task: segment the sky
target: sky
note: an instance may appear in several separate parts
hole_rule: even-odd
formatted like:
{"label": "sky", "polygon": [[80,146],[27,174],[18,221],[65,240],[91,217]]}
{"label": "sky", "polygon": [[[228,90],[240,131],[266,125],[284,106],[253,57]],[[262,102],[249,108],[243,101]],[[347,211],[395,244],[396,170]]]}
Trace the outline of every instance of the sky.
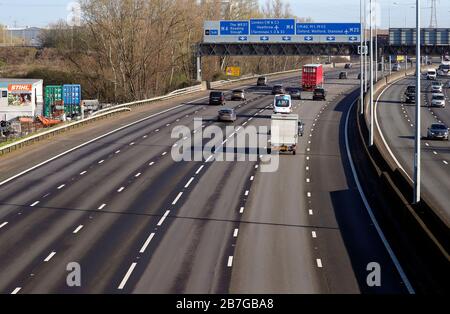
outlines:
{"label": "sky", "polygon": [[[70,12],[68,8],[70,4],[73,0],[0,0],[0,24],[4,24],[10,27],[19,27],[32,26],[43,27],[51,23],[61,19],[66,20]],[[301,17],[310,17],[316,22],[358,22],[360,15],[360,0],[285,0],[291,4],[292,13]],[[378,0],[378,5],[380,13],[378,18],[379,22],[383,28],[394,27],[411,27],[415,26],[415,0]],[[450,1],[446,0],[437,0],[437,15],[438,27],[450,28]],[[428,27],[430,22],[430,0],[422,0],[422,27]],[[391,13],[389,18],[389,7]],[[266,0],[261,0],[262,4]]]}

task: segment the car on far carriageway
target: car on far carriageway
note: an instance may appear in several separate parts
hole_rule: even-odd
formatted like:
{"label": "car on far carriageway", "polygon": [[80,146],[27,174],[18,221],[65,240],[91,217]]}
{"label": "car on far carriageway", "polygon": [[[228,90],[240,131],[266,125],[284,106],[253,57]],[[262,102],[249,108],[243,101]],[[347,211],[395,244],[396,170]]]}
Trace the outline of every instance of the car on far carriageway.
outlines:
{"label": "car on far carriageway", "polygon": [[260,76],[257,80],[257,86],[267,86],[267,78],[263,76],[261,78]]}
{"label": "car on far carriageway", "polygon": [[346,63],[344,68],[347,69],[351,69],[353,67],[352,63],[347,63],[347,65]]}
{"label": "car on far carriageway", "polygon": [[340,72],[339,77],[339,79],[347,79],[348,77],[348,76],[347,72]]}
{"label": "car on far carriageway", "polygon": [[433,92],[437,92],[442,93],[443,85],[441,82],[437,81],[433,81],[431,85],[431,91]]}
{"label": "car on far carriageway", "polygon": [[436,139],[449,140],[449,129],[445,124],[441,123],[436,123],[431,125],[428,129],[427,136],[428,139]]}
{"label": "car on far carriageway", "polygon": [[446,99],[444,94],[440,93],[433,93],[432,95],[431,106],[433,107],[437,107],[444,108],[446,105],[445,99],[446,101]]}
{"label": "car on far carriageway", "polygon": [[218,111],[218,120],[221,121],[228,121],[232,122],[236,121],[237,117],[235,110],[232,108],[223,108]]}
{"label": "car on far carriageway", "polygon": [[274,85],[272,89],[272,95],[275,95],[284,94],[285,91],[284,90],[283,85],[279,84],[275,85]]}
{"label": "car on far carriageway", "polygon": [[238,89],[232,91],[231,99],[232,101],[237,100],[246,100],[245,95],[245,94],[244,90]]}

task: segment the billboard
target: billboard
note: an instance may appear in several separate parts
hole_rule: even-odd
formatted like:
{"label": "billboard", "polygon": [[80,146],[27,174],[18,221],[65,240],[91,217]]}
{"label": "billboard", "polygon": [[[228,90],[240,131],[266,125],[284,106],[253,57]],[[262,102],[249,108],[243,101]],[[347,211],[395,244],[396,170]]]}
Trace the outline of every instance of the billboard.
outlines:
{"label": "billboard", "polygon": [[230,66],[226,68],[226,75],[229,76],[239,77],[240,75],[240,67],[232,66]]}
{"label": "billboard", "polygon": [[32,99],[32,90],[33,92],[32,84],[9,84],[8,87],[8,106],[29,106],[33,104]]}

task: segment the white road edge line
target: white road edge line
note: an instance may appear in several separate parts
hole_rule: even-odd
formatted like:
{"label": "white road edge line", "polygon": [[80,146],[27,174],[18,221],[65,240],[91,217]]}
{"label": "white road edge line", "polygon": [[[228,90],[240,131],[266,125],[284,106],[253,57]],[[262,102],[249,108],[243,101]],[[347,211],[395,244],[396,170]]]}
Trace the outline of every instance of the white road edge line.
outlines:
{"label": "white road edge line", "polygon": [[127,272],[123,279],[118,287],[119,290],[121,290],[125,287],[126,283],[131,275],[133,271],[137,264],[136,262],[133,262]]}
{"label": "white road edge line", "polygon": [[345,144],[348,158],[355,182],[366,209],[375,228],[386,249],[394,264],[407,289],[410,294],[416,294],[412,286],[402,268],[396,256],[387,240],[376,219],[371,208],[363,191],[356,171],[349,147],[348,130],[348,124],[351,111],[358,99],[356,99],[351,105],[347,113],[345,124]]}

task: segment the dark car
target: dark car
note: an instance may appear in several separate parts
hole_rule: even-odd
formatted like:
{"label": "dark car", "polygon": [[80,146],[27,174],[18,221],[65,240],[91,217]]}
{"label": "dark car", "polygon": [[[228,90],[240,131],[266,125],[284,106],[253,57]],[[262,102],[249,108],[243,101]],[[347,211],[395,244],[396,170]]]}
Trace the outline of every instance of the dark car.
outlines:
{"label": "dark car", "polygon": [[361,73],[359,73],[357,79],[360,80],[361,78]]}
{"label": "dark car", "polygon": [[290,95],[292,100],[293,99],[301,100],[301,89],[296,87],[288,87],[284,90],[286,90],[286,93]]}
{"label": "dark car", "polygon": [[441,123],[434,123],[436,124],[432,124],[428,129],[428,131],[427,135],[428,139],[436,139],[449,140],[449,129],[445,124]]}
{"label": "dark car", "polygon": [[416,94],[416,87],[412,85],[410,86],[408,86],[405,92],[405,102],[409,103],[413,103],[415,102]]}
{"label": "dark car", "polygon": [[243,101],[247,100],[245,98],[245,94],[244,90],[240,90],[240,89],[238,90],[233,90],[232,92],[231,99],[232,101],[237,100],[245,100]]}
{"label": "dark car", "polygon": [[210,93],[209,102],[210,105],[224,105],[225,103],[225,96],[224,92],[218,91],[214,91]]}
{"label": "dark car", "polygon": [[282,85],[277,85],[279,84],[275,85],[274,85],[272,89],[272,95],[284,94],[284,89]]}
{"label": "dark car", "polygon": [[348,64],[345,64],[345,69],[350,69],[354,66],[350,63],[346,63]]}
{"label": "dark car", "polygon": [[347,72],[340,72],[339,77],[339,79],[347,79],[348,77],[348,76]]}
{"label": "dark car", "polygon": [[298,125],[298,134],[299,136],[303,136],[304,135],[304,131],[305,125],[303,121],[301,120],[299,120]]}
{"label": "dark car", "polygon": [[257,86],[267,86],[267,78],[265,77],[259,77],[257,80]]}
{"label": "dark car", "polygon": [[315,88],[313,92],[313,100],[321,100],[325,101],[326,99],[327,92],[326,91],[323,87],[317,87],[319,88]]}

